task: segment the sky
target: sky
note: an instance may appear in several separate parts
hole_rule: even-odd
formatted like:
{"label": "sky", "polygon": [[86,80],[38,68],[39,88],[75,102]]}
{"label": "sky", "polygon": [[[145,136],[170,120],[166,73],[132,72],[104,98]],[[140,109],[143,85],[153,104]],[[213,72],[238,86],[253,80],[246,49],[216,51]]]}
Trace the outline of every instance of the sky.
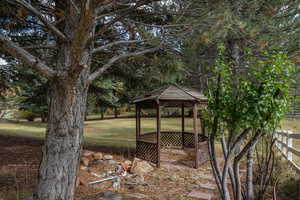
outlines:
{"label": "sky", "polygon": [[2,65],[6,64],[6,61],[4,59],[0,58],[0,65]]}

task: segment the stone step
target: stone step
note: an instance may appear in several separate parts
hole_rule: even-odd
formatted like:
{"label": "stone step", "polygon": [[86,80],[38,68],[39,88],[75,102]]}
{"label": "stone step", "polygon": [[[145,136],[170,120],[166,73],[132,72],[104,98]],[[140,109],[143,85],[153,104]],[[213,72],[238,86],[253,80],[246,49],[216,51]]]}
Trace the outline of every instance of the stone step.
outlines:
{"label": "stone step", "polygon": [[209,193],[207,193],[199,191],[194,190],[190,192],[190,193],[186,196],[189,197],[197,199],[206,200],[211,200],[213,196],[213,194]]}
{"label": "stone step", "polygon": [[204,189],[213,190],[217,189],[217,186],[215,184],[205,183],[199,183],[199,186]]}
{"label": "stone step", "polygon": [[205,180],[215,181],[214,177],[211,175],[206,175],[205,174],[197,176],[201,179],[207,179]]}

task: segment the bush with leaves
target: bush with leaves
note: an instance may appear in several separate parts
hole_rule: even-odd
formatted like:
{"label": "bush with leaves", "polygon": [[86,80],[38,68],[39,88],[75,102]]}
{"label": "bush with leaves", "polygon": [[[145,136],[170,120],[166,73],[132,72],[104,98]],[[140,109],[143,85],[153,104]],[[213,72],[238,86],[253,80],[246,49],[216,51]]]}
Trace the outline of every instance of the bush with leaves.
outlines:
{"label": "bush with leaves", "polygon": [[[264,136],[273,132],[286,111],[289,101],[289,89],[291,82],[291,74],[293,70],[293,66],[284,53],[280,52],[275,53],[259,52],[244,52],[243,64],[242,67],[236,68],[236,63],[228,61],[224,56],[225,48],[221,45],[219,48],[219,55],[214,70],[214,74],[209,84],[208,95],[209,100],[208,109],[210,116],[209,153],[214,174],[222,199],[236,199],[255,199],[253,184],[253,150],[257,142]],[[239,169],[240,161],[247,156],[247,169],[246,182],[242,183],[240,177]],[[215,142],[220,136],[222,146],[224,163],[223,165],[216,159]],[[229,175],[233,194],[229,195],[229,190],[227,182]]]}

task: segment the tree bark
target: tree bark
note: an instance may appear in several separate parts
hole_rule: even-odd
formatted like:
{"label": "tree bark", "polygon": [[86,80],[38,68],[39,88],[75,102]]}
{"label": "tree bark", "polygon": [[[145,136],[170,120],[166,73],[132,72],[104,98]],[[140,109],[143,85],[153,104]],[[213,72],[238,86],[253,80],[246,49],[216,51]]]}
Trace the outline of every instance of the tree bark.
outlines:
{"label": "tree bark", "polygon": [[247,154],[247,160],[248,158],[247,165],[247,171],[246,184],[247,188],[246,193],[246,199],[249,200],[254,200],[254,196],[253,179],[253,151],[255,147],[253,145],[253,148],[252,146]]}
{"label": "tree bark", "polygon": [[77,80],[71,80],[67,78],[53,81],[52,93],[50,105],[50,110],[46,135],[45,143],[42,149],[43,155],[39,172],[39,181],[36,194],[34,194],[34,199],[39,200],[70,200],[74,199],[75,181],[76,180],[83,140],[83,125],[85,113],[88,86],[87,82],[86,73],[82,73]]}
{"label": "tree bark", "polygon": [[118,109],[116,108],[114,108],[114,117],[117,118],[118,118]]}

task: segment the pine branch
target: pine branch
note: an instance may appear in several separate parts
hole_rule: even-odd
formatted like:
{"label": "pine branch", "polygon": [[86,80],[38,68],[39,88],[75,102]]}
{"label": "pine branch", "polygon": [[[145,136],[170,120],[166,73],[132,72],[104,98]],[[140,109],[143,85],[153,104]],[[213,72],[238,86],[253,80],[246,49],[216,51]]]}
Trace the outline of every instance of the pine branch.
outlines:
{"label": "pine branch", "polygon": [[49,67],[38,58],[34,56],[28,52],[24,49],[20,47],[9,39],[8,37],[2,34],[0,34],[0,43],[1,49],[7,52],[16,58],[20,60],[31,67],[37,70],[42,74],[47,77],[50,78],[54,77],[56,74],[56,72],[52,69]]}
{"label": "pine branch", "polygon": [[94,53],[96,53],[104,50],[111,47],[122,44],[127,44],[138,43],[147,41],[149,40],[126,40],[128,41],[122,40],[124,41],[118,41],[112,42],[107,44],[94,49],[93,52]]}
{"label": "pine branch", "polygon": [[160,48],[159,47],[158,45],[157,47],[146,49],[145,50],[136,52],[130,53],[119,55],[117,55],[111,58],[109,61],[96,71],[92,73],[89,77],[89,82],[91,82],[99,76],[101,75],[115,63],[120,60],[124,58],[136,56],[144,55],[144,54],[156,51]]}
{"label": "pine branch", "polygon": [[[58,29],[50,22],[44,17],[42,13],[41,13],[29,3],[23,0],[13,0],[16,2],[20,4],[31,12],[39,18],[45,26],[46,26],[54,33],[60,38],[64,40],[67,40],[67,37]],[[12,2],[12,0],[9,0],[9,2]]]}

